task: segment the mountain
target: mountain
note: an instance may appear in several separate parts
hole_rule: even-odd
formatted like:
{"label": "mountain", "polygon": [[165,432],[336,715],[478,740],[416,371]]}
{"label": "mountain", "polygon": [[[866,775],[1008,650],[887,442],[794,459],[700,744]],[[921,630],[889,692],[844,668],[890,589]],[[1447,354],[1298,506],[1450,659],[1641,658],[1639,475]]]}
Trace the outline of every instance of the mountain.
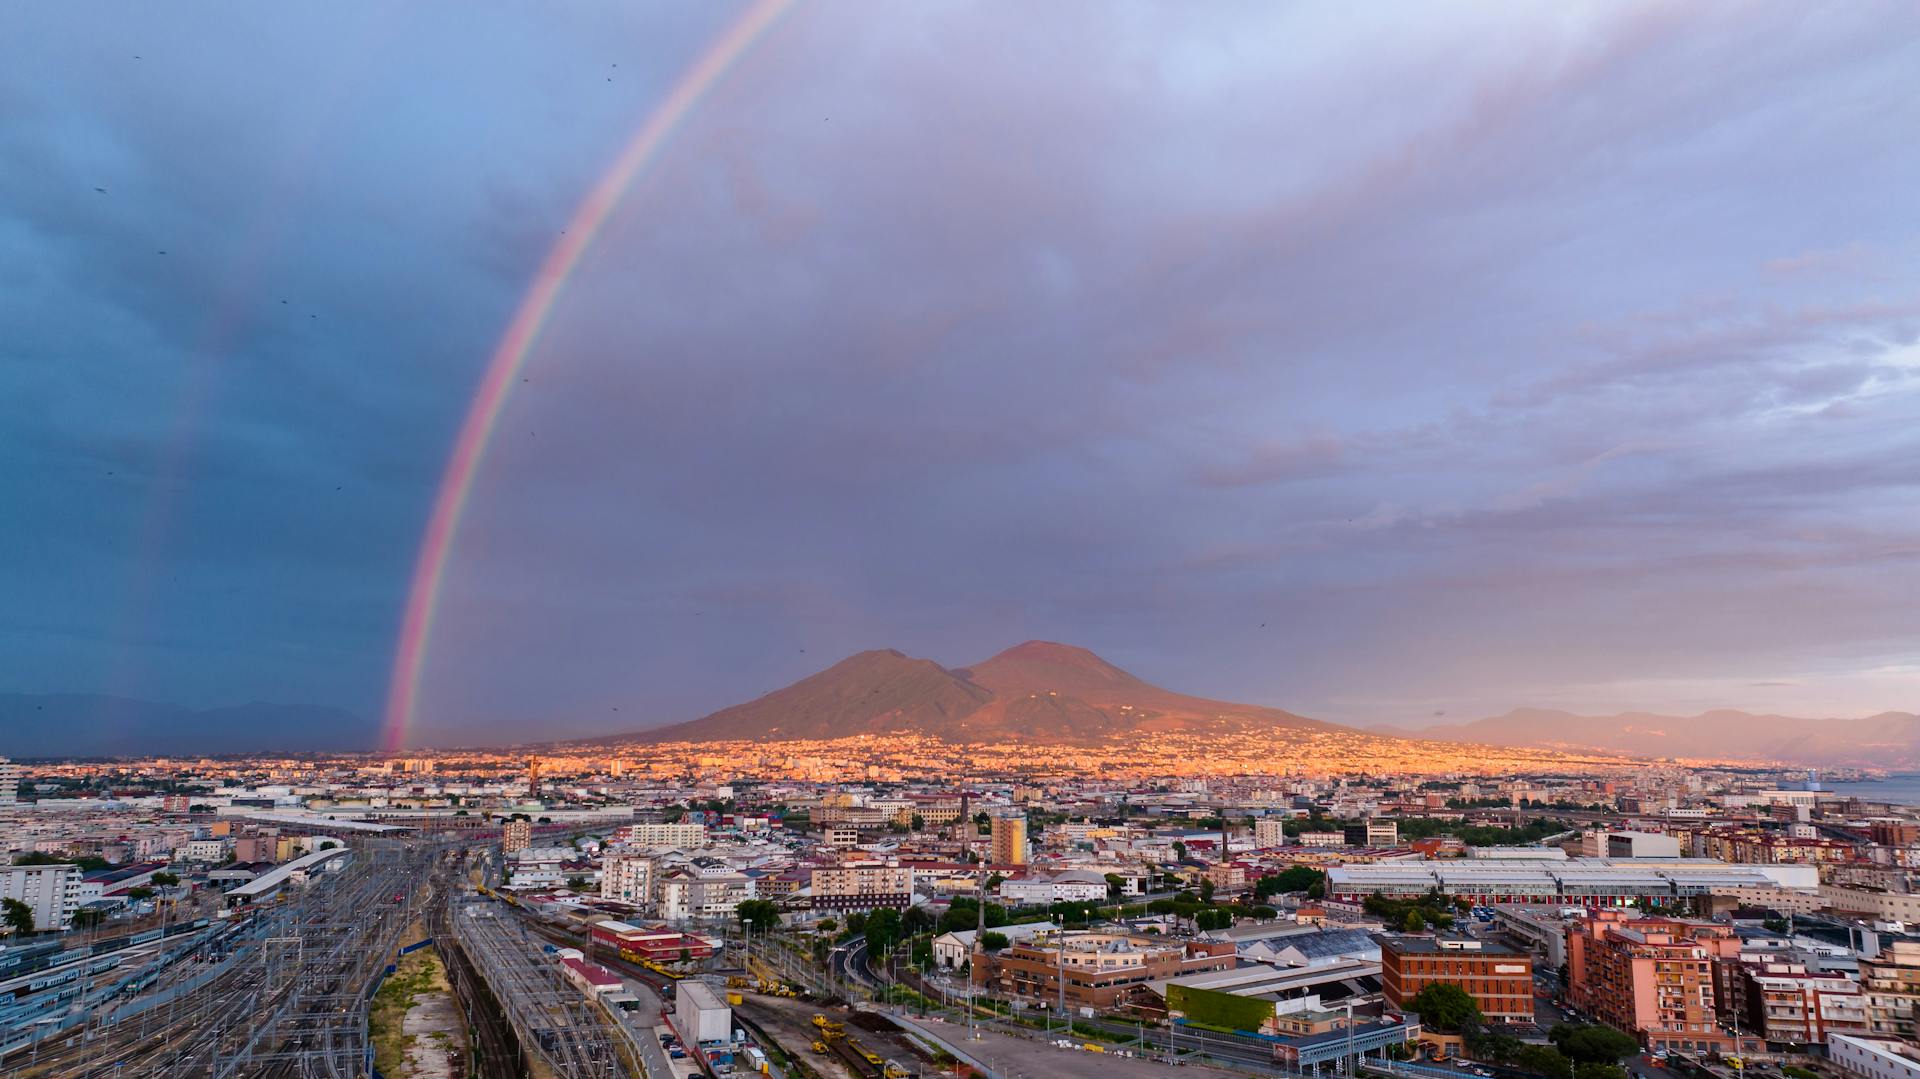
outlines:
{"label": "mountain", "polygon": [[862,652],[783,689],[692,721],[623,737],[626,742],[821,739],[891,732],[911,732],[960,742],[1017,740],[1062,743],[1091,743],[1131,734],[1184,731],[1240,731],[1256,729],[1331,730],[1340,728],[1281,710],[1184,695],[1153,686],[1084,649],[1050,642],[1029,641],[972,666],[951,669],[892,650]]}
{"label": "mountain", "polygon": [[1584,716],[1562,711],[1524,708],[1471,723],[1430,727],[1399,733],[1423,738],[1512,747],[1574,748],[1640,756],[1788,762],[1808,766],[1855,766],[1905,768],[1920,766],[1920,715],[1892,711],[1857,719],[1817,719],[1720,709],[1686,717],[1637,712],[1605,716]]}
{"label": "mountain", "polygon": [[336,708],[264,702],[200,710],[169,703],[93,694],[0,694],[0,754],[11,758],[166,755],[210,755],[242,753],[364,750],[378,742],[377,723]]}

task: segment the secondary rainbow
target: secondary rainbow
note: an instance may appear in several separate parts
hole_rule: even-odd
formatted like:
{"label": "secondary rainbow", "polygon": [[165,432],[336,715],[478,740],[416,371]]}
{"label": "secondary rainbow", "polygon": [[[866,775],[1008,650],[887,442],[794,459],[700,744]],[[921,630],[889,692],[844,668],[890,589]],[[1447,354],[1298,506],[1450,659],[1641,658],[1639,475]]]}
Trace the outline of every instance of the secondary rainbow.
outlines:
{"label": "secondary rainbow", "polygon": [[397,646],[385,712],[382,745],[388,752],[402,747],[416,714],[423,668],[451,549],[485,452],[515,381],[568,279],[635,178],[653,161],[677,128],[726,73],[784,13],[793,0],[756,0],[710,44],[646,119],[625,148],[576,209],[562,235],[549,252],[492,355],[454,443],[417,556]]}

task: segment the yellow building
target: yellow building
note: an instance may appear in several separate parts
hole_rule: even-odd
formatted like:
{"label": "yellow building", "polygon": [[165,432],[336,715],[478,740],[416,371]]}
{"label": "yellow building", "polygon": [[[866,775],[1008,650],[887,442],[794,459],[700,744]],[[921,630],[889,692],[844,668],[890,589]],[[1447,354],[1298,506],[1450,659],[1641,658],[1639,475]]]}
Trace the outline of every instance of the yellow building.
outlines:
{"label": "yellow building", "polygon": [[1005,865],[1025,865],[1029,860],[1026,821],[1023,816],[993,816],[990,821],[991,835],[991,863]]}

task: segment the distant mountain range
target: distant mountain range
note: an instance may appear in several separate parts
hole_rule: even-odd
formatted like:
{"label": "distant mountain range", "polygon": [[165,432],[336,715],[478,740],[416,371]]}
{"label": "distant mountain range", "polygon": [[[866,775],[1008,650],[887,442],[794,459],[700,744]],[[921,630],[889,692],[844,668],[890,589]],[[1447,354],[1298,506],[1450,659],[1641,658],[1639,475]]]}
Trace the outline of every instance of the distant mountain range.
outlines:
{"label": "distant mountain range", "polygon": [[1784,761],[1807,766],[1859,766],[1895,769],[1920,767],[1920,714],[1890,711],[1859,719],[1814,719],[1720,709],[1686,717],[1637,712],[1588,717],[1564,711],[1524,708],[1474,722],[1417,729],[1374,727],[1374,732],[1496,746],[1578,749],[1647,757],[1710,758],[1724,760]]}
{"label": "distant mountain range", "polygon": [[1277,709],[1188,696],[1151,685],[1080,647],[1031,640],[969,667],[949,668],[890,649],[861,652],[821,672],[759,698],[692,721],[624,736],[630,742],[817,739],[907,731],[958,742],[1001,741],[1083,744],[1158,732],[1218,732],[1335,730],[1339,727]]}
{"label": "distant mountain range", "polygon": [[[1182,694],[1152,685],[1080,647],[1031,640],[971,666],[950,668],[893,650],[865,651],[766,696],[687,722],[635,732],[578,739],[596,744],[692,741],[831,739],[865,734],[910,733],[954,741],[1092,745],[1161,733],[1290,735],[1358,729],[1304,717],[1288,711]],[[1683,717],[1645,713],[1587,717],[1564,711],[1524,708],[1480,721],[1415,729],[1377,725],[1360,732],[1380,737],[1641,757],[1663,757],[1920,770],[1920,714],[1890,711],[1862,719],[1812,719],[1724,710]],[[14,758],[371,751],[379,742],[379,722],[336,708],[262,702],[212,709],[90,694],[0,694],[0,755]],[[533,728],[517,720],[509,724],[429,733],[434,744],[483,744],[494,734],[527,735]],[[541,724],[549,739],[572,733]]]}
{"label": "distant mountain range", "polygon": [[255,702],[229,707],[199,710],[168,703],[92,694],[0,694],[0,756],[15,758],[149,755],[153,754],[210,755],[239,753],[367,750],[378,743],[378,723],[340,709],[316,706]]}

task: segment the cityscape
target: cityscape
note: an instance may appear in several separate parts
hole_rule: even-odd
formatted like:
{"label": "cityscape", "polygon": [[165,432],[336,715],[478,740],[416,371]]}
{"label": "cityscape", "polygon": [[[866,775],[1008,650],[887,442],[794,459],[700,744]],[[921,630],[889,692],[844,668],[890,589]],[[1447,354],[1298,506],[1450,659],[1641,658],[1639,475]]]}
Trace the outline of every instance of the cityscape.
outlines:
{"label": "cityscape", "polygon": [[733,0],[550,5],[343,1],[324,5],[9,5],[0,25],[0,1079],[1920,1079],[1920,141],[1920,5],[1646,0],[1335,5],[1278,0],[911,4]]}

